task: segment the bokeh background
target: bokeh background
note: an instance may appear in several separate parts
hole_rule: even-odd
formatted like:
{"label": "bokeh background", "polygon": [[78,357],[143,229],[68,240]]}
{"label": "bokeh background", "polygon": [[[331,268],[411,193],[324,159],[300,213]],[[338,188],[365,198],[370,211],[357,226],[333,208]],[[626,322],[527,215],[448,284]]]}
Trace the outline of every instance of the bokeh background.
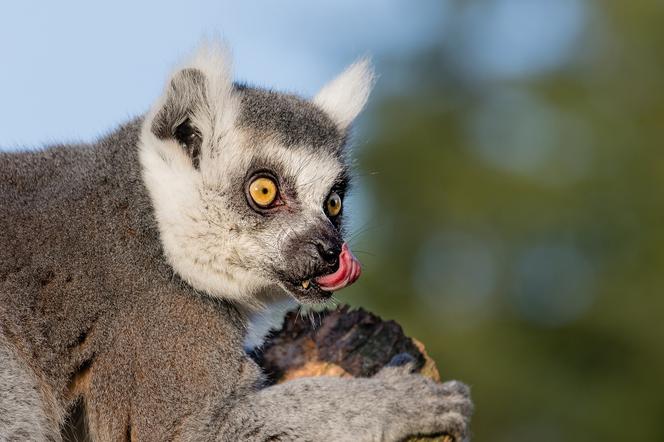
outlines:
{"label": "bokeh background", "polygon": [[472,428],[477,441],[664,441],[664,196],[664,4],[656,0],[423,0],[250,1],[122,2],[7,2],[0,13],[0,145],[5,148],[36,147],[54,141],[91,140],[132,116],[144,112],[159,92],[169,70],[205,35],[225,38],[233,49],[237,79],[309,96],[359,55],[372,54],[380,76],[370,105],[359,121],[354,133],[359,177],[350,205],[352,242],[365,266],[364,277],[340,299],[398,320],[409,334],[424,341],[446,378],[458,378],[472,385],[477,411]]}

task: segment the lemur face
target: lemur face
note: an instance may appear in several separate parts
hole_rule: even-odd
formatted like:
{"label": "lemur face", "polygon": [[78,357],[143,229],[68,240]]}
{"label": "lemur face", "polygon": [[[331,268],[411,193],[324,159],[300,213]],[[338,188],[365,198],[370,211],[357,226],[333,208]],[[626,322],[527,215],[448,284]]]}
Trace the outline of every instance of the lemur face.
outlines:
{"label": "lemur face", "polygon": [[212,295],[250,303],[258,292],[279,288],[304,303],[324,302],[335,291],[352,283],[360,276],[360,266],[343,239],[344,202],[349,182],[346,145],[349,125],[365,104],[372,84],[372,73],[366,60],[355,64],[328,85],[310,102],[294,96],[237,85],[231,82],[225,55],[220,50],[206,48],[187,67],[174,74],[164,94],[145,120],[141,140],[141,158],[146,185],[152,197],[165,254],[176,272],[196,288]]}

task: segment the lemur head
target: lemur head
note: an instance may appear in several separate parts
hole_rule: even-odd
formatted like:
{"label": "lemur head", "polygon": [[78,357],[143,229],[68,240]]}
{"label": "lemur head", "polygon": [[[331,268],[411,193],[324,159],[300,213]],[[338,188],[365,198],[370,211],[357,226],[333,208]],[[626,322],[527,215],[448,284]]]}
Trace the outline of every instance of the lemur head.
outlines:
{"label": "lemur head", "polygon": [[165,255],[176,272],[195,288],[214,296],[249,303],[258,292],[279,288],[303,303],[325,302],[332,292],[356,281],[361,267],[342,238],[342,218],[349,179],[347,143],[349,126],[366,103],[373,81],[372,69],[366,59],[355,63],[326,86],[310,101],[292,95],[233,84],[226,52],[218,47],[205,47],[187,64],[172,75],[162,96],[145,118],[141,135],[140,150],[144,179],[152,199]]}

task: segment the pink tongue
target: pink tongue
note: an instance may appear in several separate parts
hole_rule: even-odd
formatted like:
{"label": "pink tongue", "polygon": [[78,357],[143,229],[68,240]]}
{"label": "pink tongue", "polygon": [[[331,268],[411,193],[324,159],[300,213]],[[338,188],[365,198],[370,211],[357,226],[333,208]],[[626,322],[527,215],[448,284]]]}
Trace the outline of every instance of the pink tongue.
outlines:
{"label": "pink tongue", "polygon": [[334,273],[316,278],[315,281],[320,287],[322,289],[326,291],[335,291],[350,285],[358,279],[361,273],[361,264],[354,256],[348,247],[347,243],[342,244],[342,250],[339,256],[339,268]]}

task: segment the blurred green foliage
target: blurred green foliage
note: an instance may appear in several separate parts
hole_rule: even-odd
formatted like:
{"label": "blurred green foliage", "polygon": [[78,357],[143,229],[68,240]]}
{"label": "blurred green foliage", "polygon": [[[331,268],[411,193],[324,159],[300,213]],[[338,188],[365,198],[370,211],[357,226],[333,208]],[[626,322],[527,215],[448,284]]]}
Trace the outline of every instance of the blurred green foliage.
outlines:
{"label": "blurred green foliage", "polygon": [[367,194],[359,202],[369,214],[351,240],[366,268],[362,281],[341,299],[401,322],[408,334],[422,340],[438,363],[444,378],[459,378],[472,386],[477,409],[473,424],[474,440],[515,441],[664,440],[664,196],[664,6],[660,1],[588,1],[584,24],[567,59],[556,67],[534,73],[493,78],[471,75],[458,65],[465,55],[454,48],[454,28],[412,58],[379,60],[379,71],[410,80],[383,94],[368,113],[358,137],[360,160],[359,188]]}

